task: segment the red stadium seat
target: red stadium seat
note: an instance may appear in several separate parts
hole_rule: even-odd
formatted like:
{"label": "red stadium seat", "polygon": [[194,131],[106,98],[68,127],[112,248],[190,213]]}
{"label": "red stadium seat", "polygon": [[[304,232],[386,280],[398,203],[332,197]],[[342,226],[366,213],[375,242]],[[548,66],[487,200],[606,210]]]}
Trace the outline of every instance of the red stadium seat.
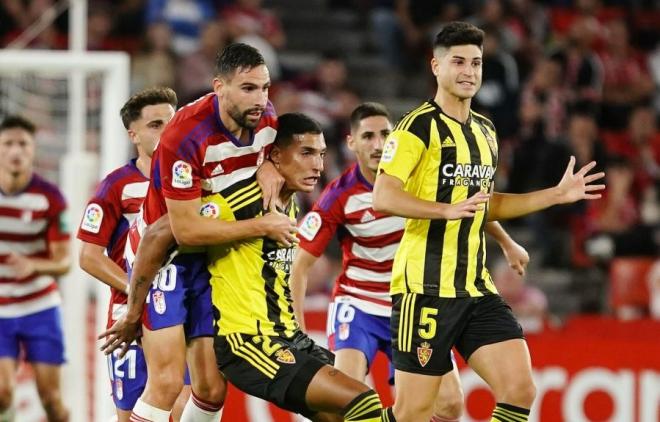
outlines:
{"label": "red stadium seat", "polygon": [[640,317],[648,314],[650,295],[647,280],[650,269],[654,262],[653,258],[641,257],[639,258],[616,258],[611,262],[610,271],[610,282],[609,303],[615,314],[624,319],[629,319],[632,317]]}

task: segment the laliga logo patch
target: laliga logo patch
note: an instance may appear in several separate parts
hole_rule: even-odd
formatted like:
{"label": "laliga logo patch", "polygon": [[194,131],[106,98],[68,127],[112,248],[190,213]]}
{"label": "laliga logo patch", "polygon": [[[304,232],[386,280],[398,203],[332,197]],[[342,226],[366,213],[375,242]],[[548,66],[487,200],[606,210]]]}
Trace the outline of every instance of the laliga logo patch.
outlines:
{"label": "laliga logo patch", "polygon": [[155,311],[159,314],[164,314],[166,310],[166,304],[164,295],[162,291],[158,290],[155,290],[152,295],[153,299],[153,303]]}
{"label": "laliga logo patch", "polygon": [[418,360],[421,366],[424,367],[426,366],[430,359],[433,351],[428,342],[424,342],[418,347],[417,348],[417,354]]}
{"label": "laliga logo patch", "polygon": [[295,357],[292,352],[288,349],[280,349],[275,352],[276,360],[282,363],[289,364],[295,364],[296,362]]}
{"label": "laliga logo patch", "polygon": [[188,188],[192,187],[193,183],[192,170],[191,165],[183,161],[180,160],[175,162],[172,168],[172,186],[178,188]]}
{"label": "laliga logo patch", "polygon": [[81,229],[93,233],[98,233],[103,219],[103,210],[99,205],[95,203],[90,203],[87,207],[85,211],[81,225]]}
{"label": "laliga logo patch", "polygon": [[301,223],[299,229],[299,234],[309,241],[313,240],[316,235],[320,229],[322,225],[322,220],[320,215],[316,212],[309,212],[305,217]]}
{"label": "laliga logo patch", "polygon": [[211,202],[203,205],[200,209],[200,215],[204,217],[211,218],[217,218],[220,214],[220,209],[218,205],[215,203]]}
{"label": "laliga logo patch", "polygon": [[397,142],[394,138],[390,138],[386,141],[381,157],[381,161],[384,162],[391,162],[396,152],[397,146]]}

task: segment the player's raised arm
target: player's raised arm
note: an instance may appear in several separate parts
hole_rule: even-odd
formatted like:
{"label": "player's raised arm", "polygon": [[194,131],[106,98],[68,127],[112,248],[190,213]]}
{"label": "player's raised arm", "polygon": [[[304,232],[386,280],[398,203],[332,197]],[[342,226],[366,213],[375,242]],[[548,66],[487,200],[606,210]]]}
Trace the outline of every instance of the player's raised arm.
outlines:
{"label": "player's raised arm", "polygon": [[574,173],[575,159],[573,155],[570,159],[564,174],[559,183],[554,187],[523,194],[494,193],[490,201],[488,217],[490,221],[514,218],[526,215],[555,205],[572,203],[584,199],[589,200],[601,198],[600,192],[605,188],[605,184],[592,184],[605,176],[604,172],[588,174],[596,165],[595,161],[590,162]]}

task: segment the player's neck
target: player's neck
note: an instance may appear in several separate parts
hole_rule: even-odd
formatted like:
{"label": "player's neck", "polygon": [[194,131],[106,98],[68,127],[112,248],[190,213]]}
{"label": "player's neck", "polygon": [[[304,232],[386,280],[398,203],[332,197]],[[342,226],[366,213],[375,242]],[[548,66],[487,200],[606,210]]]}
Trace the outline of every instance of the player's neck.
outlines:
{"label": "player's neck", "polygon": [[4,171],[0,171],[0,188],[2,192],[9,195],[17,193],[25,189],[25,188],[29,183],[32,177],[32,171],[22,173],[14,174]]}
{"label": "player's neck", "polygon": [[142,174],[144,177],[149,178],[150,177],[151,157],[145,154],[141,153],[139,153],[138,157],[136,160],[136,166],[138,169]]}
{"label": "player's neck", "polygon": [[373,186],[375,182],[376,176],[376,172],[372,171],[365,165],[358,165],[359,171],[362,176],[367,182]]}
{"label": "player's neck", "polygon": [[467,122],[470,115],[471,98],[463,99],[457,97],[439,88],[434,99],[434,100],[442,110],[443,113],[456,120],[463,123]]}
{"label": "player's neck", "polygon": [[220,118],[222,123],[225,127],[240,143],[246,145],[249,141],[249,130],[243,127],[237,122],[227,113],[222,108],[220,111]]}
{"label": "player's neck", "polygon": [[280,193],[278,197],[279,202],[278,206],[282,209],[286,209],[295,191],[288,189],[285,184],[285,186],[280,190]]}

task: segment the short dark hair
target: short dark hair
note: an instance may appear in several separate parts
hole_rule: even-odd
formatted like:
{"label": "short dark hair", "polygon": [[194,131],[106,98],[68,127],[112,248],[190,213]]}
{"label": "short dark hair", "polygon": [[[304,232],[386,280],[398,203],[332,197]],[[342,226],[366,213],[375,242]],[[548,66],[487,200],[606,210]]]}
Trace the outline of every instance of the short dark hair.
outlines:
{"label": "short dark hair", "polygon": [[484,31],[469,23],[458,21],[454,21],[445,25],[436,37],[433,45],[433,49],[439,48],[448,48],[459,45],[475,45],[481,48],[483,47]]}
{"label": "short dark hair", "polygon": [[32,135],[36,133],[36,125],[26,118],[22,116],[18,115],[7,115],[4,119],[0,125],[0,132],[5,131],[3,130],[18,128],[23,129]]}
{"label": "short dark hair", "polygon": [[128,130],[131,123],[139,119],[141,116],[142,109],[147,106],[167,103],[176,109],[178,100],[175,91],[168,87],[155,87],[153,88],[146,89],[132,95],[120,110],[120,114],[124,127]]}
{"label": "short dark hair", "polygon": [[307,134],[307,133],[316,134],[322,134],[322,127],[317,121],[302,113],[287,113],[278,117],[278,128],[274,144],[275,145],[281,148],[286,148],[290,146],[293,140],[294,135]]}
{"label": "short dark hair", "polygon": [[391,116],[387,109],[383,104],[375,102],[366,102],[357,106],[352,112],[350,116],[350,122],[351,130],[355,130],[363,119],[374,116],[381,116],[386,117],[388,121],[392,122]]}
{"label": "short dark hair", "polygon": [[249,70],[257,66],[265,64],[265,60],[259,51],[255,48],[249,45],[242,43],[232,43],[223,49],[217,56],[215,66],[215,72],[216,76],[228,76],[237,70]]}

